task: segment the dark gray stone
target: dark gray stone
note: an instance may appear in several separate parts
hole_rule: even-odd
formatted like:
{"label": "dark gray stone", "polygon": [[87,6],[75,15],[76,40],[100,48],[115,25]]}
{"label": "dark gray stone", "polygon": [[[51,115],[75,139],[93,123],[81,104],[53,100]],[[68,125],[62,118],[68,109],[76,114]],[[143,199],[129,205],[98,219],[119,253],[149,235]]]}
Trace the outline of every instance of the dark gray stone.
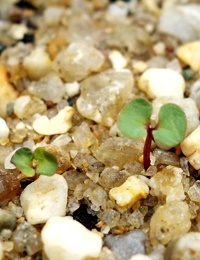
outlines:
{"label": "dark gray stone", "polygon": [[16,216],[12,213],[9,211],[2,209],[0,209],[0,233],[3,229],[7,229],[14,230],[14,229],[16,225]]}
{"label": "dark gray stone", "polygon": [[111,249],[111,250],[115,256],[116,260],[126,260],[130,259],[132,255],[139,254],[145,254],[145,243],[147,239],[147,235],[143,232],[140,230],[136,230],[136,229],[121,235],[116,235],[118,236],[110,235],[106,236],[104,240],[106,246]]}

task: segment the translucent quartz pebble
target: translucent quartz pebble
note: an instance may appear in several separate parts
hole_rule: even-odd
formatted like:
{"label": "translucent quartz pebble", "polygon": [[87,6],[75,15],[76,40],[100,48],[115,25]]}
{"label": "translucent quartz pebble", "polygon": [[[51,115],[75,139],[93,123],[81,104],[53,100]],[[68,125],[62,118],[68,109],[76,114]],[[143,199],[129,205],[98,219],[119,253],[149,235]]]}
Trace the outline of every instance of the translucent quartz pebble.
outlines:
{"label": "translucent quartz pebble", "polygon": [[189,189],[187,192],[189,196],[190,200],[197,202],[200,202],[200,182],[198,179]]}
{"label": "translucent quartz pebble", "polygon": [[200,108],[200,79],[196,79],[198,80],[194,81],[190,87],[190,93],[189,97],[195,101],[198,108],[199,106]]}
{"label": "translucent quartz pebble", "polygon": [[156,165],[160,165],[162,164],[167,165],[178,166],[180,165],[179,160],[179,158],[174,152],[166,151],[157,148],[153,150],[153,157],[154,155],[156,159],[155,164]]}
{"label": "translucent quartz pebble", "polygon": [[173,239],[188,232],[191,226],[190,215],[189,208],[186,202],[180,201],[175,201],[167,203],[163,206],[158,207],[152,217],[150,223],[150,235],[151,243],[154,245],[161,244],[165,245],[167,244]]}
{"label": "translucent quartz pebble", "polygon": [[67,200],[68,192],[68,188],[67,183],[63,176],[56,174],[52,176],[47,176],[41,175],[38,179],[27,186],[22,193],[20,199],[21,205],[24,211],[27,220],[30,224],[34,224],[45,223],[50,217],[55,216],[64,216],[66,211]]}
{"label": "translucent quartz pebble", "polygon": [[109,36],[106,40],[107,45],[113,47],[125,49],[128,49],[128,51],[133,52],[137,54],[141,54],[145,52],[149,43],[149,36],[147,32],[139,27],[140,26],[116,26],[116,29]]}
{"label": "translucent quartz pebble", "polygon": [[99,179],[99,183],[102,187],[110,189],[121,185],[121,184],[125,182],[125,180],[131,175],[126,171],[118,171],[117,169],[111,168],[105,168],[100,175]]}
{"label": "translucent quartz pebble", "polygon": [[42,237],[42,241],[44,245],[44,250],[49,260],[53,260],[57,259],[62,260],[70,259],[77,260],[81,260],[93,258],[97,258],[101,251],[102,244],[102,240],[99,235],[94,232],[90,231],[77,221],[74,220],[69,216],[65,217],[53,217],[49,219],[44,227],[43,227],[41,235]]}
{"label": "translucent quartz pebble", "polygon": [[95,138],[90,129],[87,123],[83,122],[81,125],[76,128],[75,132],[72,133],[72,138],[77,148],[78,149],[87,148],[91,146],[95,140]]}
{"label": "translucent quartz pebble", "polygon": [[196,105],[194,100],[190,98],[186,98],[166,97],[160,97],[155,99],[154,99],[152,103],[153,108],[153,112],[152,113],[151,118],[153,121],[157,121],[159,111],[160,111],[161,106],[167,103],[173,103],[181,107],[183,110],[186,116],[187,120],[187,125],[186,132],[185,136],[189,135],[199,124],[199,111]]}
{"label": "translucent quartz pebble", "polygon": [[59,103],[64,95],[65,93],[65,89],[64,84],[61,79],[57,76],[57,74],[52,72],[41,78],[40,79],[39,81],[34,81],[29,85],[28,90],[30,93],[35,95],[46,100],[50,100],[54,103]]}
{"label": "translucent quartz pebble", "polygon": [[23,95],[16,99],[14,105],[14,110],[15,116],[16,114],[18,118],[23,119],[31,117],[33,114],[38,113],[42,113],[46,111],[46,106],[42,100],[40,98],[36,97],[32,97],[28,95]]}
{"label": "translucent quartz pebble", "polygon": [[92,45],[88,47],[88,43],[80,42],[74,42],[69,45],[67,49],[65,49],[58,53],[53,63],[53,67],[55,70],[60,76],[62,78],[66,81],[69,82],[79,81],[83,79],[88,76],[91,72],[99,71],[104,62],[104,58],[103,54],[94,47]]}
{"label": "translucent quartz pebble", "polygon": [[176,200],[184,200],[185,198],[184,191],[182,183],[182,178],[183,170],[180,168],[175,167],[171,166],[168,166],[161,171],[157,173],[151,178],[149,182],[149,186],[151,187],[150,193],[152,196],[156,196],[160,200],[162,204],[166,202],[168,202]]}
{"label": "translucent quartz pebble", "polygon": [[9,210],[0,209],[0,233],[3,229],[7,229],[14,230],[16,225],[16,217],[12,212],[8,211]]}
{"label": "translucent quartz pebble", "polygon": [[95,121],[96,122],[106,126],[112,126],[116,119],[120,111],[124,105],[126,101],[130,96],[133,86],[134,81],[131,71],[127,70],[113,71],[115,70],[108,70],[101,73],[90,77],[86,79],[80,84],[81,94],[77,101],[77,106],[79,113],[85,117]]}
{"label": "translucent quartz pebble", "polygon": [[116,226],[117,225],[120,218],[120,213],[118,211],[111,209],[106,209],[105,211],[101,211],[98,215],[98,216],[100,219],[101,220],[107,225],[111,228]]}
{"label": "translucent quartz pebble", "polygon": [[146,234],[145,234],[140,230],[135,229],[122,235],[117,235],[119,236],[114,235],[110,235],[106,236],[104,240],[107,247],[111,249],[111,250],[114,254],[116,260],[125,260],[130,259],[132,255],[139,254],[139,253],[144,254],[145,252],[145,243],[147,238]]}
{"label": "translucent quartz pebble", "polygon": [[84,182],[84,180],[88,177],[84,174],[86,173],[75,171],[77,170],[69,170],[71,171],[67,171],[62,175],[66,180],[68,184],[69,189],[71,190],[75,190],[76,186],[79,184]]}
{"label": "translucent quartz pebble", "polygon": [[29,224],[29,223],[25,221],[21,223],[14,232],[12,238],[13,243],[14,241],[14,250],[17,252],[22,253],[26,253],[30,256],[34,255],[34,254],[42,249],[42,244],[40,235],[36,228]]}
{"label": "translucent quartz pebble", "polygon": [[173,240],[168,246],[164,254],[164,260],[176,260],[180,259],[189,260],[195,260],[200,259],[200,246],[199,248],[200,242],[200,233],[198,232],[189,232],[189,233],[185,235]]}
{"label": "translucent quartz pebble", "polygon": [[144,144],[142,140],[132,140],[127,138],[119,137],[114,137],[108,139],[100,145],[94,154],[97,159],[108,167],[118,166],[121,169],[126,164],[131,162],[135,160],[137,161],[142,154],[143,150],[143,146]]}

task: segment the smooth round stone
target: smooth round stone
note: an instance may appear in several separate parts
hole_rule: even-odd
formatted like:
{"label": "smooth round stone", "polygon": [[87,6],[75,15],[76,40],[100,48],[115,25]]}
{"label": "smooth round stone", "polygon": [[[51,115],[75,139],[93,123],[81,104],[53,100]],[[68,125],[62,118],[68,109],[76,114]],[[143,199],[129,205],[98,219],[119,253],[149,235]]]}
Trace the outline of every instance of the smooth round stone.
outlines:
{"label": "smooth round stone", "polygon": [[102,244],[102,240],[99,235],[91,231],[90,231],[77,221],[75,221],[72,217],[66,216],[68,217],[53,217],[49,219],[43,228],[41,233],[42,239],[44,246],[44,251],[47,256],[49,260],[56,260],[54,259],[65,260],[71,259],[76,260],[82,260],[90,258],[96,258],[100,255]]}
{"label": "smooth round stone", "polygon": [[140,78],[138,82],[138,86],[140,90],[144,91],[148,96],[148,97],[153,99],[158,97],[169,96],[183,98],[184,93],[185,89],[185,82],[183,76],[177,72],[171,69],[164,68],[150,68],[145,71]]}
{"label": "smooth round stone", "polygon": [[63,216],[66,214],[66,210],[68,191],[68,186],[66,181],[64,177],[55,173],[53,176],[41,176],[35,181],[27,186],[22,193],[20,199],[21,205],[24,211],[26,219],[30,224],[34,224],[45,223],[50,217],[55,216]]}

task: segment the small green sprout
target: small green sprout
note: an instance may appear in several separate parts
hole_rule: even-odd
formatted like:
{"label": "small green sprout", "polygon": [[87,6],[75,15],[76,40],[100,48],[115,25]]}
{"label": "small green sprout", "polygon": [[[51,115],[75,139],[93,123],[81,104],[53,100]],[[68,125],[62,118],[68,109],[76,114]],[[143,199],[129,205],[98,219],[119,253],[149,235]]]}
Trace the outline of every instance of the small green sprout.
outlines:
{"label": "small green sprout", "polygon": [[17,150],[13,156],[12,155],[11,161],[16,167],[19,170],[27,177],[32,177],[36,174],[40,174],[50,176],[54,174],[56,172],[58,165],[56,158],[50,153],[48,151],[41,147],[36,148],[34,152],[33,152],[29,149],[24,147]]}
{"label": "small green sprout", "polygon": [[177,105],[170,103],[166,104],[162,106],[159,112],[158,118],[158,122],[155,126],[151,126],[150,119],[152,112],[152,107],[150,103],[146,100],[142,98],[136,98],[126,105],[121,111],[119,115],[117,124],[119,129],[121,133],[127,137],[134,139],[142,138],[147,131],[147,134],[143,151],[144,169],[147,170],[150,165],[150,153],[151,143],[153,139],[159,148],[167,150],[179,144],[183,139],[185,135],[187,124],[186,116],[183,110]]}

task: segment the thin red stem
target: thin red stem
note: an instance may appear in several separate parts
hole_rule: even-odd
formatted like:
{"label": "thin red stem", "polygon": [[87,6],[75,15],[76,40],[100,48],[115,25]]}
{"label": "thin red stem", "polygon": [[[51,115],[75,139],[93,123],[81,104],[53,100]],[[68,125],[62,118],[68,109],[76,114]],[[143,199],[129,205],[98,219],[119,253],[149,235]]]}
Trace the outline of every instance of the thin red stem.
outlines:
{"label": "thin red stem", "polygon": [[152,132],[152,131],[156,129],[155,128],[151,128],[149,124],[147,126],[147,135],[144,146],[143,150],[143,154],[144,168],[146,171],[149,168],[150,164],[150,159],[151,143],[153,139]]}

